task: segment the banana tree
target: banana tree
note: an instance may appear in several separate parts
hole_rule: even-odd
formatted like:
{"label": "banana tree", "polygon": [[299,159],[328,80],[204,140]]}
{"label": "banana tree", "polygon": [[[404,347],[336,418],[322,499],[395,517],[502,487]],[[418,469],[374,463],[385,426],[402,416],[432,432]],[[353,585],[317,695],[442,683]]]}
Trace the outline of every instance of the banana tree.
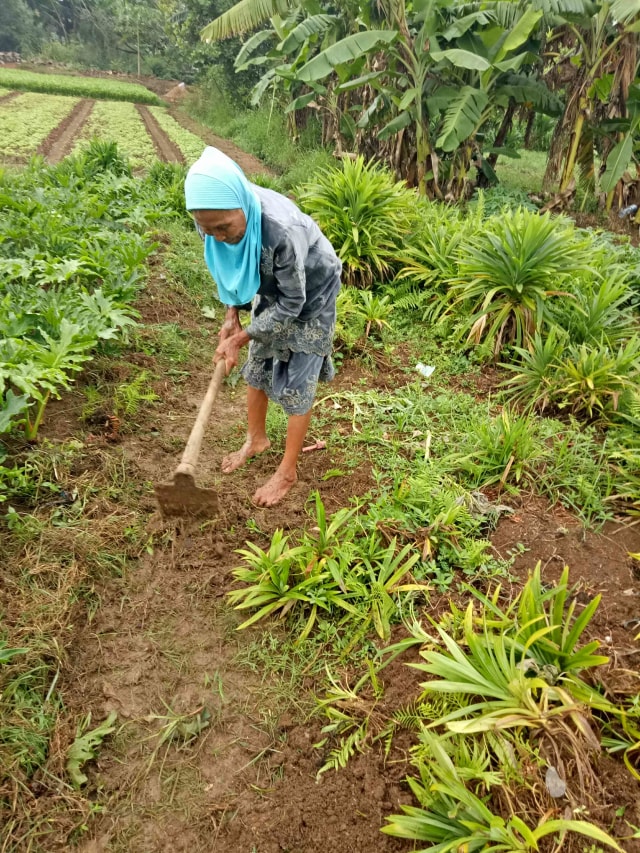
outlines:
{"label": "banana tree", "polygon": [[[496,108],[506,108],[510,99],[530,100],[533,87],[528,77],[516,74],[526,62],[534,62],[528,43],[542,16],[542,11],[512,3],[515,14],[507,26],[500,26],[492,11],[484,9],[456,18],[446,0],[427,0],[409,20],[403,0],[388,0],[385,17],[398,36],[389,45],[378,69],[341,83],[338,90],[345,91],[370,87],[378,94],[356,122],[360,128],[379,127],[381,114],[388,116],[384,126],[376,130],[379,140],[402,134],[410,127],[413,131],[416,149],[417,184],[421,194],[443,195],[439,183],[439,171],[443,157],[459,171],[447,189],[455,195],[460,194],[469,165],[476,134]],[[309,84],[316,84],[337,70],[333,60],[344,43],[338,42],[330,52],[324,51],[299,69],[297,77]]]}
{"label": "banana tree", "polygon": [[559,193],[566,193],[573,184],[576,166],[581,165],[585,173],[593,175],[595,170],[593,136],[594,129],[589,117],[602,115],[603,89],[607,89],[605,97],[608,109],[608,118],[625,118],[628,92],[637,70],[638,34],[640,30],[640,0],[614,0],[600,3],[578,16],[564,15],[564,25],[558,32],[556,39],[572,40],[558,49],[554,58],[557,63],[574,69],[567,91],[565,110],[554,135],[543,186],[549,188],[559,179]]}

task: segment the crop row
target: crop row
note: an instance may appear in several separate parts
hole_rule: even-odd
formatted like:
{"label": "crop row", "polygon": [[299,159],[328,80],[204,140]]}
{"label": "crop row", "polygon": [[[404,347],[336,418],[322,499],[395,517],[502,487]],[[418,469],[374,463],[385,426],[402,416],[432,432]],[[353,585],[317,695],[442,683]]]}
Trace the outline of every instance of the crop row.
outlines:
{"label": "crop row", "polygon": [[96,103],[75,144],[74,153],[84,147],[88,141],[94,138],[117,141],[120,153],[129,160],[134,169],[151,166],[157,158],[156,151],[144,125],[143,120],[132,103],[104,101]]}
{"label": "crop row", "polygon": [[69,113],[78,102],[78,99],[64,96],[49,96],[36,93],[26,93],[0,106],[0,156],[23,157],[34,154],[39,146],[46,138]]}
{"label": "crop row", "polygon": [[0,86],[43,93],[135,102],[149,104],[159,104],[159,98],[142,85],[107,79],[39,73],[7,68],[0,68]]}
{"label": "crop row", "polygon": [[158,122],[160,126],[181,151],[188,165],[189,165],[199,158],[202,153],[205,144],[200,137],[185,128],[168,113],[165,109],[156,107],[150,107],[150,110]]}

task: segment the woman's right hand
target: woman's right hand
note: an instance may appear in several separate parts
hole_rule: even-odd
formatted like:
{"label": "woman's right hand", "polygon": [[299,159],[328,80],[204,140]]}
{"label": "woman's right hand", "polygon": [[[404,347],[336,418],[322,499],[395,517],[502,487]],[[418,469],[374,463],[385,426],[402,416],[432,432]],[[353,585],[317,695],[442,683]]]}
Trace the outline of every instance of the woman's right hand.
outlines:
{"label": "woman's right hand", "polygon": [[225,320],[219,332],[219,339],[220,343],[237,334],[242,331],[238,310],[236,307],[228,307],[226,313]]}

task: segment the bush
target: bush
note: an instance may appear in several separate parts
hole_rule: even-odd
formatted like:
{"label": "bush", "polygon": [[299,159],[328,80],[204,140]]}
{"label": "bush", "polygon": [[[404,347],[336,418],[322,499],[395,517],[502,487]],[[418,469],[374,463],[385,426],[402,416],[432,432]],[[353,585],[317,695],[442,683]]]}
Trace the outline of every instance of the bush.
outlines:
{"label": "bush", "polygon": [[365,163],[363,156],[353,160],[346,158],[339,167],[324,169],[300,190],[298,197],[304,210],[314,217],[342,260],[347,283],[363,286],[370,286],[376,277],[382,281],[389,276],[400,248],[415,222],[416,196],[403,182],[397,182],[389,172],[373,162]]}

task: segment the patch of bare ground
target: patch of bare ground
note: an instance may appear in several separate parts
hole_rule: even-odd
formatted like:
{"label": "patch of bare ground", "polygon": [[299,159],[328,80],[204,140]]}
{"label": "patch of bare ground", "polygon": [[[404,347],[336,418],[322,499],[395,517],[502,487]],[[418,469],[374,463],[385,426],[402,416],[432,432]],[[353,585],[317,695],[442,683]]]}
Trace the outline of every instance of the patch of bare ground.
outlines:
{"label": "patch of bare ground", "polygon": [[169,112],[178,123],[198,136],[208,145],[219,149],[237,163],[247,175],[262,174],[272,174],[271,170],[259,160],[241,149],[231,141],[215,134],[208,128],[196,121],[174,105],[168,108]]}
{"label": "patch of bare ground", "polygon": [[43,156],[52,164],[58,163],[71,152],[76,138],[79,134],[90,115],[95,102],[93,99],[82,99],[46,138],[39,147],[37,153]]}
{"label": "patch of bare ground", "polygon": [[0,96],[0,104],[5,104],[16,98],[21,93],[18,91],[13,91],[6,94]]}
{"label": "patch of bare ground", "polygon": [[160,126],[155,117],[146,106],[137,103],[136,107],[144,123],[146,129],[151,138],[158,157],[164,162],[185,163],[184,158],[181,152],[177,146]]}

